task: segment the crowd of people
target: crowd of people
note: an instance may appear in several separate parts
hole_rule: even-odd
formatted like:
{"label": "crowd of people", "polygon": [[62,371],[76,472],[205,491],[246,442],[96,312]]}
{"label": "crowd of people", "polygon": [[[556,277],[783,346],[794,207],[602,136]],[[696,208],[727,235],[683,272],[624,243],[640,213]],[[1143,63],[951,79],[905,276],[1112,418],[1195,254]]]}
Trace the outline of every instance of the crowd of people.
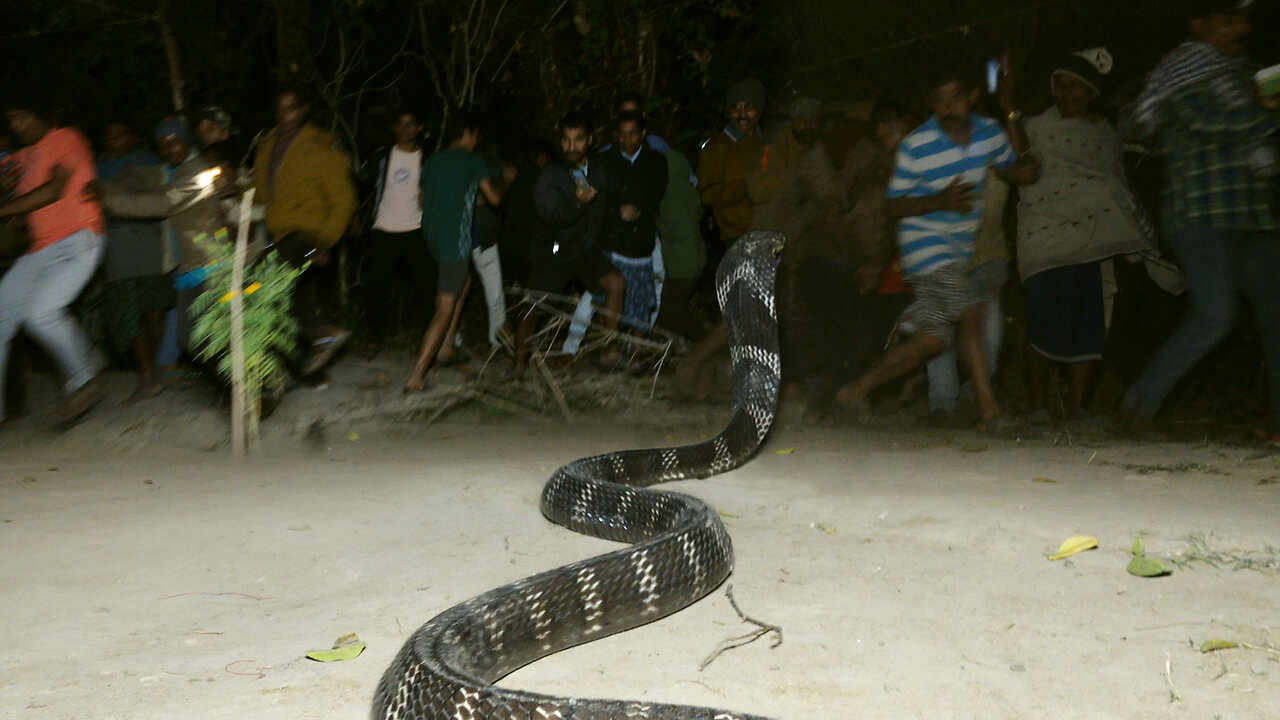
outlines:
{"label": "crowd of people", "polygon": [[[396,267],[408,269],[416,303],[431,310],[403,390],[422,391],[433,369],[457,360],[460,316],[476,277],[482,286],[489,344],[513,347],[513,379],[526,373],[545,297],[580,291],[575,323],[555,363],[578,363],[582,328],[595,312],[609,341],[589,362],[609,369],[626,363],[626,339],[662,330],[692,343],[677,369],[677,392],[695,397],[712,392],[726,340],[722,327],[703,322],[690,303],[717,250],[753,230],[779,231],[787,237],[778,282],[785,396],[803,403],[810,420],[873,413],[876,389],[923,366],[928,380],[929,424],[956,426],[966,404],[982,426],[1006,421],[992,382],[1007,326],[1001,295],[1015,257],[1026,309],[1027,422],[1046,426],[1055,420],[1046,393],[1048,370],[1065,368],[1068,390],[1062,421],[1095,420],[1089,401],[1109,328],[1117,264],[1143,267],[1159,286],[1188,295],[1187,316],[1123,398],[1116,428],[1131,434],[1154,434],[1153,419],[1175,384],[1231,330],[1240,291],[1250,299],[1270,379],[1269,443],[1280,445],[1280,248],[1275,204],[1278,97],[1260,94],[1243,56],[1248,2],[1200,0],[1188,19],[1189,39],[1166,56],[1151,74],[1125,126],[1159,141],[1169,171],[1160,225],[1182,272],[1160,253],[1155,224],[1127,184],[1120,134],[1097,110],[1113,60],[1103,47],[1071,53],[1052,66],[1049,109],[1024,118],[1008,60],[998,64],[992,88],[965,62],[941,63],[922,91],[928,115],[884,99],[859,118],[804,96],[779,104],[786,121],[765,118],[767,88],[754,78],[737,81],[725,93],[725,125],[699,148],[695,162],[651,131],[643,95],[618,96],[604,125],[577,111],[558,121],[556,143],[534,138],[506,162],[485,151],[480,121],[467,113],[451,115],[435,153],[424,147],[424,117],[406,108],[393,116],[388,145],[356,169],[333,134],[308,121],[311,106],[301,90],[286,89],[275,96],[275,126],[261,135],[245,168],[228,148],[232,119],[218,107],[156,124],[152,156],[123,122],[107,125],[96,159],[88,140],[34,99],[8,96],[5,181],[0,217],[24,217],[28,246],[0,281],[0,391],[14,334],[24,328],[55,361],[66,384],[58,424],[72,424],[102,398],[101,359],[69,307],[97,272],[102,275],[102,333],[138,370],[134,402],[163,391],[165,374],[196,353],[189,307],[208,276],[207,257],[196,240],[228,224],[228,206],[245,187],[254,187],[264,251],[305,269],[293,302],[301,337],[291,368],[299,382],[317,384],[351,332],[319,317],[314,278],[345,237],[363,244],[367,356],[392,340],[387,318]],[[508,287],[521,288],[534,309],[508,322]]]}

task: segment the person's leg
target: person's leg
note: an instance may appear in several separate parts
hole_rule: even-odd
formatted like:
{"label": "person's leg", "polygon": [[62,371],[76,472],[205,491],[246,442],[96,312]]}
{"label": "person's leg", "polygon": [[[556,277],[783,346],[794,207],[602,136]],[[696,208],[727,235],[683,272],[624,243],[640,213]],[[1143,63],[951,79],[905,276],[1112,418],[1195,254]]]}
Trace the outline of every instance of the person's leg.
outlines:
{"label": "person's leg", "polygon": [[926,366],[929,406],[930,411],[949,413],[955,411],[960,389],[960,383],[955,350],[949,346],[927,361]]}
{"label": "person's leg", "polygon": [[1260,335],[1270,385],[1269,438],[1273,443],[1280,435],[1280,236],[1275,232],[1242,234],[1235,242],[1235,266],[1240,287],[1250,302]]}
{"label": "person's leg", "polygon": [[[138,366],[139,380],[137,388],[125,402],[130,403],[158,394],[162,388],[157,375],[156,368],[157,347],[164,332],[166,311],[155,310],[144,313],[139,322],[139,333],[132,343],[135,359]],[[174,341],[176,346],[176,334]]]}
{"label": "person's leg", "polygon": [[27,302],[32,290],[39,262],[35,255],[24,255],[18,259],[4,275],[0,277],[0,423],[4,423],[6,416],[5,410],[6,384],[8,373],[8,363],[13,341],[24,320],[28,311]]}
{"label": "person's leg", "polygon": [[1047,413],[1045,396],[1047,361],[1030,343],[1024,345],[1024,371],[1026,375],[1029,405],[1032,414]]}
{"label": "person's leg", "polygon": [[1231,331],[1237,308],[1236,292],[1229,237],[1225,231],[1201,226],[1175,229],[1171,234],[1173,246],[1185,274],[1188,298],[1187,314],[1180,325],[1161,347],[1123,398],[1120,406],[1122,421],[1129,429],[1140,430],[1149,423],[1179,380]]}
{"label": "person's leg", "polygon": [[419,391],[425,387],[425,374],[439,350],[454,314],[454,309],[457,299],[457,295],[447,294],[439,294],[436,300],[436,307],[424,336],[416,362],[404,386],[406,391]]}
{"label": "person's leg", "polygon": [[473,249],[472,254],[473,263],[482,283],[488,314],[488,339],[491,347],[498,346],[498,335],[504,324],[506,315],[505,292],[498,246],[494,245],[486,249]]}
{"label": "person's leg", "polygon": [[180,319],[176,309],[171,309],[164,314],[161,320],[161,336],[155,344],[156,350],[153,357],[154,364],[161,368],[176,369],[182,353],[181,333],[179,327]]}
{"label": "person's leg", "polygon": [[518,380],[523,377],[532,349],[530,344],[539,323],[544,314],[540,308],[547,294],[562,291],[574,274],[574,268],[553,262],[545,257],[531,260],[526,296],[532,305],[523,312],[517,327],[514,352],[515,358],[511,379]]}
{"label": "person's leg", "polygon": [[993,379],[999,368],[999,363],[1005,331],[1005,320],[998,290],[995,294],[989,296],[982,306],[982,324],[981,337],[986,360],[987,375]]}
{"label": "person's leg", "polygon": [[458,354],[459,341],[457,334],[461,313],[473,284],[473,275],[468,271],[461,290],[453,304],[453,309],[445,336],[436,354],[436,363],[442,366],[453,362]]}
{"label": "person's leg", "polygon": [[843,386],[836,394],[836,400],[842,406],[849,409],[855,408],[863,402],[867,396],[879,386],[916,368],[927,359],[937,354],[947,347],[947,341],[925,330],[913,336],[907,341],[891,348],[862,375],[854,381]]}
{"label": "person's leg", "polygon": [[515,346],[515,359],[512,374],[512,379],[519,379],[523,377],[530,353],[529,342],[537,328],[540,312],[535,308],[531,308],[521,319],[517,327]]}
{"label": "person's leg", "polygon": [[415,230],[397,235],[400,255],[408,259],[410,275],[415,300],[430,313],[438,293],[440,268],[426,245],[420,230]]}
{"label": "person's leg", "polygon": [[595,296],[589,291],[584,291],[577,304],[572,318],[567,336],[562,346],[562,351],[567,355],[576,355],[589,327],[595,312]]}
{"label": "person's leg", "polygon": [[45,348],[57,363],[65,378],[64,390],[72,394],[84,386],[97,375],[101,367],[91,348],[91,343],[67,309],[90,279],[97,267],[103,248],[103,236],[85,229],[77,232],[38,252],[42,259],[27,301],[28,312],[25,326],[29,334]]}
{"label": "person's leg", "polygon": [[[367,264],[364,282],[366,293],[366,318],[373,346],[371,354],[376,355],[386,338],[392,284],[394,268],[403,251],[403,242],[400,235],[373,229],[366,236],[366,250]],[[420,242],[425,250],[425,242],[422,241],[420,233],[416,233]]]}
{"label": "person's leg", "polygon": [[1000,408],[991,385],[987,359],[982,340],[981,331],[983,320],[983,305],[975,305],[965,310],[961,315],[957,324],[957,335],[956,342],[958,355],[967,366],[979,406],[981,419],[986,422],[995,419],[1000,413]]}
{"label": "person's leg", "polygon": [[[605,308],[610,312],[606,315],[601,324],[608,335],[613,334],[618,328],[621,315],[623,310],[626,287],[626,283],[621,274],[615,270],[607,273],[600,278],[599,284],[605,293]],[[621,351],[616,347],[611,346],[606,348],[600,357],[600,361],[605,364],[616,362],[621,358]]]}
{"label": "person's leg", "polygon": [[614,254],[614,264],[623,275],[626,286],[623,309],[623,321],[632,332],[638,335],[646,334],[651,327],[651,322],[656,302],[654,275],[650,257],[632,258]]}
{"label": "person's leg", "polygon": [[1070,381],[1069,407],[1067,409],[1067,417],[1071,418],[1084,409],[1093,383],[1099,372],[1101,361],[1097,360],[1085,360],[1069,364],[1068,369]]}
{"label": "person's leg", "polygon": [[682,335],[692,340],[699,340],[703,330],[699,327],[690,310],[690,298],[696,286],[698,278],[666,278],[663,284],[662,296],[659,304],[660,308],[656,322],[659,327],[675,335]]}
{"label": "person's leg", "polygon": [[654,306],[647,320],[649,327],[654,326],[661,311],[661,306],[666,280],[666,273],[662,253],[661,244],[655,236],[655,247],[650,259],[652,272],[654,280]]}

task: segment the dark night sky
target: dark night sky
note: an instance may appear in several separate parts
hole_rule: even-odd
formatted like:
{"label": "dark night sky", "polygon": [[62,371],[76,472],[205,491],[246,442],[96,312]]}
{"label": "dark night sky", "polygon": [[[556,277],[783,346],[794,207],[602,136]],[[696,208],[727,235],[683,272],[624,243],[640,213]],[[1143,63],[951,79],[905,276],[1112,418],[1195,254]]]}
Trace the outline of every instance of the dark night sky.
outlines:
{"label": "dark night sky", "polygon": [[[1044,65],[1065,51],[1106,44],[1117,58],[1112,87],[1119,93],[1133,92],[1159,56],[1182,38],[1182,26],[1169,11],[1172,0],[902,0],[895,2],[848,2],[841,0],[764,0],[753,4],[755,22],[743,24],[737,34],[715,50],[711,82],[699,97],[680,98],[686,106],[718,102],[720,85],[743,73],[764,76],[776,97],[798,91],[828,100],[859,100],[887,94],[915,102],[922,70],[944,50],[962,49],[975,57],[1008,47],[1021,62],[1028,95],[1040,90]],[[169,109],[164,58],[154,25],[70,0],[3,1],[0,10],[0,92],[27,81],[59,89],[70,120],[94,131],[110,118],[123,117],[145,128]],[[267,122],[275,22],[265,3],[242,0],[184,0],[174,20],[192,104],[216,102],[230,108],[249,130]],[[1266,64],[1280,62],[1280,0],[1258,0],[1254,8],[1254,58]],[[154,8],[153,0],[113,0],[118,6]],[[419,77],[413,91],[429,99],[425,78]],[[385,0],[368,6],[391,7],[401,0]],[[520,117],[522,113],[506,107],[508,117]]]}

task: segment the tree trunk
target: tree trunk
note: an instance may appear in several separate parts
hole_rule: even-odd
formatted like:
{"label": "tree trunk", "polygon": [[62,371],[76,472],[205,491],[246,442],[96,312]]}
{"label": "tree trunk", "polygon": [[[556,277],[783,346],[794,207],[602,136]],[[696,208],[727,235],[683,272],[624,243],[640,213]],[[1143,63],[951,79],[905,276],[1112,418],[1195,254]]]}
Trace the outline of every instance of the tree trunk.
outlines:
{"label": "tree trunk", "polygon": [[268,0],[276,15],[276,51],[275,74],[277,82],[288,83],[302,79],[311,80],[314,75],[314,66],[311,58],[308,37],[311,24],[311,0]]}
{"label": "tree trunk", "polygon": [[170,22],[170,0],[161,0],[158,4],[155,19],[160,31],[168,65],[172,98],[175,113],[182,115],[185,110],[184,93],[185,81],[182,74],[180,58],[176,41]]}

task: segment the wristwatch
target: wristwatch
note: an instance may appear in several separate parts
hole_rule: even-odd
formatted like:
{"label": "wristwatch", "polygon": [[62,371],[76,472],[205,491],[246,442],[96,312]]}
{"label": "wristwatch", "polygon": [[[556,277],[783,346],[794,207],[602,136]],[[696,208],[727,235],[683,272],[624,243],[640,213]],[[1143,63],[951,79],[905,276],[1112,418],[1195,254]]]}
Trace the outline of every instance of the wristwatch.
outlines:
{"label": "wristwatch", "polygon": [[1021,120],[1022,116],[1022,111],[1015,109],[1016,110],[1011,110],[1006,114],[1006,118],[1008,122],[1012,123]]}

